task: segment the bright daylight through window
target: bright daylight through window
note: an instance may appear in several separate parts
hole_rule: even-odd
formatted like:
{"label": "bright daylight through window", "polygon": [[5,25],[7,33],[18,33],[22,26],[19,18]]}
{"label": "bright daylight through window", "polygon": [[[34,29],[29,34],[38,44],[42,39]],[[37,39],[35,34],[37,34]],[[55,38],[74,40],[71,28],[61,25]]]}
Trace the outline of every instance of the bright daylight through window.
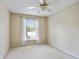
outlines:
{"label": "bright daylight through window", "polygon": [[25,22],[23,23],[24,31],[24,41],[31,40],[39,40],[39,21],[36,19],[32,19],[28,18],[30,19],[26,19],[22,22]]}

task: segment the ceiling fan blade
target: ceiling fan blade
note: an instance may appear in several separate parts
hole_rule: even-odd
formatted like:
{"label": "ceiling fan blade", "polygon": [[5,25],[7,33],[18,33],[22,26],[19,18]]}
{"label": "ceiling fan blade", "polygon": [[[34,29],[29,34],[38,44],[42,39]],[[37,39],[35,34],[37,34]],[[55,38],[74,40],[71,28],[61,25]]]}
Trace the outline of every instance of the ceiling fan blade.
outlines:
{"label": "ceiling fan blade", "polygon": [[27,9],[35,9],[37,7],[30,6],[32,7],[27,7]]}
{"label": "ceiling fan blade", "polygon": [[41,7],[39,6],[28,6],[30,7],[25,7],[30,10],[33,9],[39,9]]}
{"label": "ceiling fan blade", "polygon": [[37,14],[41,13],[41,9],[39,9],[37,13],[39,13]]}
{"label": "ceiling fan blade", "polygon": [[48,8],[46,9],[51,12],[52,12],[52,9]]}
{"label": "ceiling fan blade", "polygon": [[55,0],[48,2],[48,5],[52,5],[58,3],[56,2],[60,2],[60,0]]}

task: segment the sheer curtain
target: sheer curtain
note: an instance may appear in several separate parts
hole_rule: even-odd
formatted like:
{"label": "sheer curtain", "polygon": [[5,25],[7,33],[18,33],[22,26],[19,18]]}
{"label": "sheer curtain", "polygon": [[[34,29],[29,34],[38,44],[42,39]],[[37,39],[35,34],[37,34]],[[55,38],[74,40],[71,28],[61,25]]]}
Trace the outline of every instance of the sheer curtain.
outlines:
{"label": "sheer curtain", "polygon": [[39,23],[39,18],[34,18],[28,17],[30,18],[26,17],[22,17],[22,19],[21,23],[22,21],[21,25],[22,23],[21,28],[21,36],[22,34],[21,39],[22,45],[24,45],[28,44],[26,45],[31,44],[39,44],[40,42],[40,32],[39,34],[40,30],[40,23],[39,25],[40,21]]}

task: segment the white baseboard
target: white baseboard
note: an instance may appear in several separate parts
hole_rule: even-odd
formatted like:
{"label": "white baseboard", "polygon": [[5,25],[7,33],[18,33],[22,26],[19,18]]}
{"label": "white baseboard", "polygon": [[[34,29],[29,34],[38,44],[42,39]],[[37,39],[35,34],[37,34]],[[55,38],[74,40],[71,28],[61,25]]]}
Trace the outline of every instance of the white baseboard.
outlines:
{"label": "white baseboard", "polygon": [[58,48],[54,47],[56,49],[64,53],[77,59],[79,59],[79,56],[76,55],[63,49]]}

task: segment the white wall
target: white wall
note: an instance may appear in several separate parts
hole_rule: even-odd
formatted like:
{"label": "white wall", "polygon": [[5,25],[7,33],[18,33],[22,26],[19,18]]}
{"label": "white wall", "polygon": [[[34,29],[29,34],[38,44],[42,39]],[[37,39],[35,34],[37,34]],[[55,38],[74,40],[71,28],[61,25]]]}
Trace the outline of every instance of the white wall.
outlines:
{"label": "white wall", "polygon": [[0,1],[0,59],[3,59],[4,55],[5,56],[9,49],[9,12],[8,11]]}
{"label": "white wall", "polygon": [[48,43],[52,46],[57,48],[62,49],[75,55],[79,56],[79,2],[77,2],[77,3],[67,8],[65,8],[65,9],[61,11],[56,13],[56,14],[53,15],[48,18]]}

